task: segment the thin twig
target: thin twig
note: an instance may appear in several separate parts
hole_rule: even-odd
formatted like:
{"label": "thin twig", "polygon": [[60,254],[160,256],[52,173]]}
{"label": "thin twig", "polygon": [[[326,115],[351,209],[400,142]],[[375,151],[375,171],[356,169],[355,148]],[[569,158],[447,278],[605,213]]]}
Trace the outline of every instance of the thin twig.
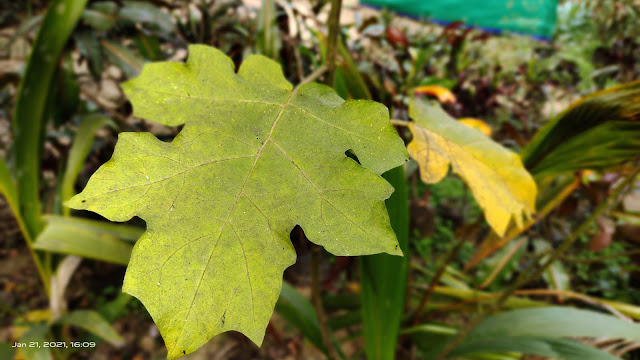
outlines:
{"label": "thin twig", "polygon": [[457,335],[455,339],[446,346],[437,357],[436,360],[443,360],[457,346],[463,342],[467,335],[485,319],[489,316],[497,312],[508,299],[511,296],[521,287],[533,279],[535,279],[542,275],[546,269],[562,256],[570,247],[589,227],[596,218],[603,212],[610,207],[615,206],[620,200],[620,195],[634,180],[637,175],[640,171],[640,166],[637,166],[631,174],[627,176],[625,180],[613,190],[606,200],[599,205],[586,220],[581,223],[542,264],[536,269],[535,263],[530,266],[531,271],[523,271],[513,284],[507,289],[489,310],[480,314],[474,319]]}
{"label": "thin twig", "polygon": [[486,278],[484,282],[478,286],[478,289],[482,289],[488,286],[497,276],[501,271],[506,264],[511,260],[514,255],[526,241],[526,238],[523,238],[519,240],[513,248],[509,250],[507,254],[503,257],[495,267],[490,275]]}

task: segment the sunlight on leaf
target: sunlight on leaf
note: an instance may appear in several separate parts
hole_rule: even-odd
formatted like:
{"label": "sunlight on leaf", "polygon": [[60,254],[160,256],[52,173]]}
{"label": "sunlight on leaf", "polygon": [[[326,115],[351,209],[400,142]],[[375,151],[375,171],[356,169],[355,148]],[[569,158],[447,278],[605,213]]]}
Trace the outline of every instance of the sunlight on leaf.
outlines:
{"label": "sunlight on leaf", "polygon": [[[121,133],[112,158],[93,175],[84,191],[70,200],[67,206],[94,211],[113,221],[125,221],[137,215],[147,222],[147,230],[135,245],[122,290],[142,300],[165,339],[170,359],[192,352],[215,335],[230,330],[240,331],[257,344],[261,344],[282,285],[282,272],[297,259],[288,235],[295,225],[300,225],[309,239],[337,256],[383,253],[401,255],[384,203],[394,189],[378,175],[405,162],[407,155],[403,143],[390,123],[387,109],[378,103],[362,100],[345,101],[327,86],[310,83],[293,89],[277,63],[258,55],[248,56],[236,75],[232,60],[216,49],[197,45],[189,47],[190,55],[187,63],[164,62],[145,65],[142,75],[122,86],[134,107],[134,115],[168,125],[186,125],[172,143],[162,142],[149,133]],[[357,156],[361,165],[344,154],[349,150]]]}
{"label": "sunlight on leaf", "polygon": [[476,200],[485,213],[486,219],[496,233],[503,235],[513,217],[517,226],[521,226],[523,216],[530,216],[535,210],[536,186],[531,176],[523,167],[518,155],[502,147],[475,129],[470,128],[453,119],[436,104],[431,105],[419,100],[411,99],[409,113],[414,122],[408,125],[414,137],[408,147],[409,152],[419,165],[422,180],[428,183],[437,183],[448,173],[450,163],[454,172],[461,176],[471,189]]}

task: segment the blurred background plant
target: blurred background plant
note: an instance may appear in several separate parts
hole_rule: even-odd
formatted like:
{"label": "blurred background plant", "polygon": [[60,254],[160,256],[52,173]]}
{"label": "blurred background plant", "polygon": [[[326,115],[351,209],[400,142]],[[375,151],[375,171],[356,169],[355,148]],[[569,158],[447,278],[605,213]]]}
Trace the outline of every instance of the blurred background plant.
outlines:
{"label": "blurred background plant", "polygon": [[[448,114],[481,131],[501,145],[518,153],[538,185],[537,212],[522,230],[511,225],[504,236],[497,236],[483,219],[483,212],[464,178],[452,173],[436,184],[423,184],[414,160],[386,177],[403,196],[388,200],[388,209],[410,209],[391,218],[405,228],[406,246],[405,259],[389,264],[384,258],[358,259],[321,256],[322,310],[310,302],[313,251],[295,231],[292,235],[299,262],[285,273],[286,284],[260,350],[236,332],[217,337],[191,358],[337,358],[434,358],[448,344],[457,344],[450,354],[461,357],[517,359],[526,353],[568,359],[562,349],[580,356],[623,356],[627,359],[640,358],[637,328],[628,328],[628,340],[616,340],[626,321],[640,321],[640,250],[640,181],[637,177],[640,122],[637,79],[640,72],[638,5],[634,0],[560,1],[556,32],[549,42],[514,34],[494,35],[453,22],[445,27],[411,20],[390,12],[343,4],[333,88],[344,98],[372,99],[386,104],[396,124],[409,119],[410,98],[437,99]],[[158,0],[44,1],[3,2],[0,17],[0,180],[0,285],[1,289],[0,353],[13,351],[8,343],[38,340],[96,342],[97,348],[16,351],[15,358],[88,358],[155,359],[167,356],[160,335],[141,303],[119,290],[131,249],[145,225],[139,219],[123,225],[110,224],[90,213],[72,213],[61,204],[85,185],[90,175],[111,156],[119,131],[149,131],[168,142],[180,131],[135,118],[118,84],[137,75],[146,61],[185,60],[187,43],[203,43],[220,48],[238,64],[250,53],[259,53],[281,62],[286,77],[295,84],[327,61],[329,1]],[[547,319],[525,333],[503,340],[511,330],[503,325],[535,317]],[[562,312],[554,304],[613,313],[621,322],[589,312]],[[380,297],[386,296],[399,311],[380,321]],[[403,266],[408,275],[401,294],[381,278],[396,282]],[[457,342],[451,340],[471,324],[479,326]],[[481,336],[481,329],[493,329],[502,342]],[[497,304],[524,312],[494,314]],[[397,319],[396,330],[370,324]],[[373,343],[376,336],[391,336],[382,349]],[[413,135],[405,126],[396,127],[407,143]],[[371,275],[366,271],[377,266],[388,270]],[[375,283],[388,289],[389,294],[375,292]],[[585,320],[593,331],[581,333]],[[318,321],[317,311],[327,312]]]}

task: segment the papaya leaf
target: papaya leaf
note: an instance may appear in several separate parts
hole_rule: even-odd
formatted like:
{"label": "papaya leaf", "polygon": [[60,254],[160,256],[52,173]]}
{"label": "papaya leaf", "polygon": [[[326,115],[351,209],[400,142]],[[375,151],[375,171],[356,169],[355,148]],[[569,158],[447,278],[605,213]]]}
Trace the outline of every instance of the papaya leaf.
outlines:
{"label": "papaya leaf", "polygon": [[[407,156],[403,143],[389,122],[387,108],[373,101],[355,100],[344,101],[329,87],[312,83],[302,84],[295,88],[285,79],[278,63],[258,55],[249,56],[235,74],[232,60],[216,49],[200,45],[193,45],[187,63],[162,62],[145,65],[140,76],[124,84],[123,88],[133,105],[135,115],[167,125],[185,125],[179,135],[170,143],[162,142],[149,133],[121,133],[112,158],[94,174],[83,191],[66,204],[73,208],[94,211],[113,221],[125,221],[137,215],[147,222],[147,230],[134,246],[122,289],[141,300],[158,326],[167,346],[169,359],[194,351],[220,332],[238,330],[260,346],[282,285],[282,273],[297,257],[288,236],[295,225],[300,225],[310,240],[336,255],[360,255],[384,252],[395,255],[402,255],[383,202],[394,190],[379,174],[403,163]],[[349,149],[356,155],[361,165],[344,155]]]}
{"label": "papaya leaf", "polygon": [[471,189],[476,200],[485,213],[486,219],[496,233],[503,236],[512,218],[521,227],[523,216],[530,216],[535,210],[536,185],[529,173],[525,170],[518,155],[504,148],[477,130],[469,127],[453,119],[436,104],[431,105],[419,100],[410,99],[409,116],[414,120],[408,125],[414,137],[408,146],[409,153],[419,163],[422,180],[428,183],[436,183],[448,174],[450,163],[454,172],[461,176]]}

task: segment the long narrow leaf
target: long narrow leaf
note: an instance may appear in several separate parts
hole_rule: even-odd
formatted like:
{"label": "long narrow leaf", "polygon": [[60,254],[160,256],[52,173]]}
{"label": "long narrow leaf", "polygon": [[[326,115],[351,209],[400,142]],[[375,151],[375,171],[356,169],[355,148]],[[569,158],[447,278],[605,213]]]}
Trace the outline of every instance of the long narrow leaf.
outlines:
{"label": "long narrow leaf", "polygon": [[170,14],[165,12],[159,7],[149,2],[143,1],[123,1],[123,7],[119,10],[118,15],[119,19],[136,23],[142,23],[151,25],[166,33],[171,33],[177,30]]}
{"label": "long narrow leaf", "polygon": [[44,347],[42,345],[47,339],[47,335],[49,332],[50,328],[49,324],[33,324],[24,335],[20,338],[20,342],[40,344],[41,346],[26,347],[20,348],[25,360],[51,360],[51,353],[50,348]]}
{"label": "long narrow leaf", "polygon": [[303,334],[313,345],[325,353],[327,353],[323,343],[317,316],[314,308],[310,301],[302,295],[286,282],[283,282],[281,293],[275,307],[276,311]]}
{"label": "long narrow leaf", "polygon": [[64,315],[55,322],[62,325],[70,325],[79,327],[98,336],[108,342],[116,346],[120,345],[123,341],[121,337],[101,315],[93,311],[77,310]]}
{"label": "long narrow leaf", "polygon": [[613,316],[601,314],[596,312],[565,307],[543,307],[545,308],[521,309],[504,312],[488,318],[484,321],[469,334],[468,339],[473,341],[491,337],[510,336],[577,337],[598,337],[619,338],[640,341],[640,325],[622,320]]}
{"label": "long narrow leaf", "polygon": [[23,76],[17,98],[13,122],[17,177],[21,212],[24,218],[27,228],[33,238],[39,232],[42,226],[40,218],[41,209],[39,193],[39,178],[41,154],[41,140],[45,113],[50,86],[63,48],[71,32],[75,26],[88,0],[57,0],[52,2],[44,18]]}
{"label": "long narrow leaf", "polygon": [[452,357],[466,355],[470,355],[490,352],[494,353],[511,352],[517,352],[525,354],[532,354],[556,359],[571,360],[616,360],[618,358],[599,349],[579,342],[571,339],[548,337],[510,337],[502,336],[504,337],[489,338],[474,342],[465,343],[458,347],[450,354]]}
{"label": "long narrow leaf", "polygon": [[128,78],[132,78],[138,75],[142,69],[144,62],[142,58],[126,47],[113,41],[105,40],[101,40],[101,44],[103,48],[103,52],[112,63],[117,66],[126,74]]}
{"label": "long narrow leaf", "polygon": [[4,160],[0,158],[0,193],[6,200],[9,206],[14,213],[16,217],[20,217],[18,202],[18,198],[17,189],[12,176]]}
{"label": "long narrow leaf", "polygon": [[400,325],[404,308],[407,282],[409,252],[408,245],[409,219],[406,183],[403,166],[390,170],[382,176],[396,189],[386,203],[392,227],[396,234],[401,248],[404,253],[404,257],[398,257],[385,254],[366,256],[360,258],[363,330],[365,341],[365,350],[368,359],[394,359]]}
{"label": "long narrow leaf", "polygon": [[47,216],[48,224],[35,241],[34,247],[38,249],[80,256],[124,265],[128,263],[133,245],[120,239],[130,239],[135,236],[140,236],[143,231],[129,226],[109,224],[99,221],[81,219],[70,217],[63,217]]}
{"label": "long narrow leaf", "polygon": [[49,223],[56,222],[83,229],[93,232],[100,235],[109,235],[132,243],[137,241],[143,233],[145,231],[138,227],[112,223],[108,222],[75,217],[68,217],[52,215],[47,215],[43,218]]}

